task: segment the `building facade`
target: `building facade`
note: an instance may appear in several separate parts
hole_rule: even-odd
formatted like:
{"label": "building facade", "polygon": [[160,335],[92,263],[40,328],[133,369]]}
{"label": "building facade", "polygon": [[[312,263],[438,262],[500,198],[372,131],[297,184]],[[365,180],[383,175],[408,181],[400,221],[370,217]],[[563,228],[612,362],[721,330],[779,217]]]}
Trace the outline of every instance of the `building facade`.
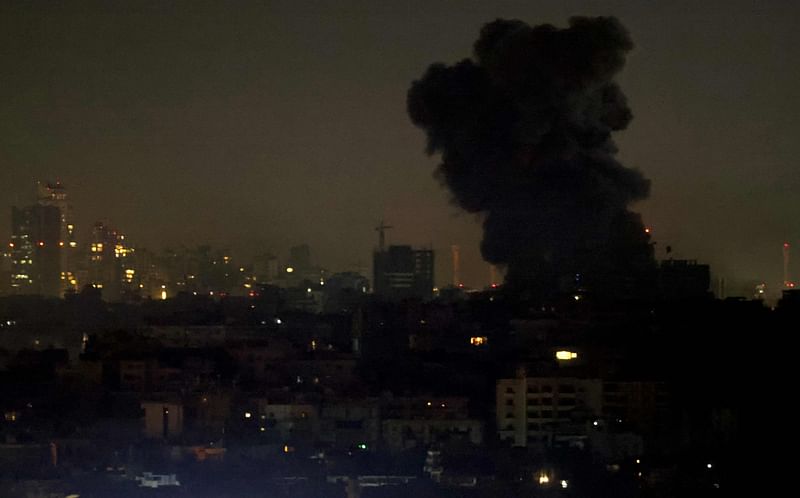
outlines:
{"label": "building facade", "polygon": [[415,250],[410,246],[404,245],[393,245],[384,250],[376,250],[373,255],[373,274],[374,294],[388,300],[400,300],[410,298],[429,299],[433,296],[434,278],[434,251],[429,249]]}
{"label": "building facade", "polygon": [[16,294],[35,294],[54,297],[61,296],[61,239],[60,241],[61,219],[59,208],[52,206],[33,205],[25,208],[12,207],[12,232],[10,246],[12,268],[11,277],[11,291]]}

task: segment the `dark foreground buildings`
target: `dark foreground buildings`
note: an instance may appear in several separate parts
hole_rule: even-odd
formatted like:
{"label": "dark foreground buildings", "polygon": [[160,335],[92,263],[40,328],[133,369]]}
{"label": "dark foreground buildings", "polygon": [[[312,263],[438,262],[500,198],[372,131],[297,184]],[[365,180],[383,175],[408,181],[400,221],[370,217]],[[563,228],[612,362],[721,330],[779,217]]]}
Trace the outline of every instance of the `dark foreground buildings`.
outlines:
{"label": "dark foreground buildings", "polygon": [[465,295],[463,299],[394,302],[367,295],[363,276],[342,274],[327,280],[337,298],[317,313],[274,286],[243,296],[179,295],[129,304],[108,304],[88,290],[61,300],[12,296],[0,301],[0,497],[144,496],[153,491],[165,496],[221,497],[292,496],[397,496],[441,497],[458,496],[710,496],[735,485],[742,461],[742,423],[758,407],[738,395],[744,385],[768,371],[766,362],[750,353],[754,343],[740,330],[760,330],[758,343],[773,344],[781,327],[795,319],[793,294],[773,313],[759,301],[716,300],[706,296],[607,304],[587,295],[543,307],[520,301],[503,289]]}

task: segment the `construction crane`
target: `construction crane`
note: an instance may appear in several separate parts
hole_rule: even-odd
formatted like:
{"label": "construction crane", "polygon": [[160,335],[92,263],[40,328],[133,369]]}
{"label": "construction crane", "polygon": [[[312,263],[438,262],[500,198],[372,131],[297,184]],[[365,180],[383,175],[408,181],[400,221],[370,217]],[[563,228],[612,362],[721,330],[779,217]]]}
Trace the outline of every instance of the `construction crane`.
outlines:
{"label": "construction crane", "polygon": [[374,229],[379,233],[379,251],[384,253],[385,247],[385,231],[394,227],[385,224],[384,220],[381,220],[379,226]]}

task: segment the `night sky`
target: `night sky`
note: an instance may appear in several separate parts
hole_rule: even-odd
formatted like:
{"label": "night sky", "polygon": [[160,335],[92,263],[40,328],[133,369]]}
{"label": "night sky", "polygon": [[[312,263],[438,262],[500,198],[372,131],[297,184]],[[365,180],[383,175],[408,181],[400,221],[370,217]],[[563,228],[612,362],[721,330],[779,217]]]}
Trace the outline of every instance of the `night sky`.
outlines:
{"label": "night sky", "polygon": [[93,221],[101,219],[123,230],[134,243],[153,248],[210,242],[246,256],[268,249],[282,256],[291,244],[310,243],[315,261],[335,271],[369,266],[370,252],[378,239],[373,229],[382,218],[396,227],[388,233],[389,243],[431,244],[439,251],[439,284],[450,279],[449,247],[460,244],[466,284],[485,285],[489,272],[479,255],[480,223],[456,208],[431,174],[439,159],[425,156],[425,134],[411,124],[406,111],[406,92],[432,62],[452,63],[469,56],[481,25],[498,17],[564,26],[571,15],[615,15],[629,30],[636,45],[619,79],[635,117],[628,129],[616,135],[621,160],[652,179],[652,197],[634,206],[653,229],[658,257],[671,244],[674,257],[705,261],[737,291],[736,284],[765,279],[774,289],[781,279],[781,243],[798,243],[795,268],[800,268],[800,176],[796,173],[800,148],[800,35],[796,27],[800,6],[797,2],[721,1],[717,2],[435,1],[96,2],[8,1],[0,3],[0,237],[8,238],[10,205],[30,203],[34,179],[61,179],[69,189],[82,240]]}

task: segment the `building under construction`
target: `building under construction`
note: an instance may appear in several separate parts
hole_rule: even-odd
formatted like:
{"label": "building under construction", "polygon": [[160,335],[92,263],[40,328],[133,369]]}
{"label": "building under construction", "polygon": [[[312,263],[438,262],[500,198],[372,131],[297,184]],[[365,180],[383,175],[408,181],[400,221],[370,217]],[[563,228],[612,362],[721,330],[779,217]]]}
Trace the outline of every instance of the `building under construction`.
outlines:
{"label": "building under construction", "polygon": [[412,298],[427,300],[432,298],[434,283],[434,251],[430,249],[414,249],[408,245],[397,245],[385,246],[385,230],[393,228],[382,223],[376,229],[379,233],[379,244],[373,255],[373,290],[376,295],[388,300],[395,301]]}

